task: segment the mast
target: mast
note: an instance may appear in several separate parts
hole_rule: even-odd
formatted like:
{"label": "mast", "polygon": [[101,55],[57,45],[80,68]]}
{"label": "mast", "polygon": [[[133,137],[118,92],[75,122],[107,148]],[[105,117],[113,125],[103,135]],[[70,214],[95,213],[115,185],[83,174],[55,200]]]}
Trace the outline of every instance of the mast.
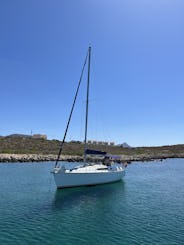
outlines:
{"label": "mast", "polygon": [[89,91],[90,75],[90,70],[91,54],[91,47],[89,47],[88,52],[88,71],[87,84],[87,88],[86,103],[86,113],[85,128],[85,132],[84,147],[84,162],[86,162],[86,158],[87,142],[87,137],[88,121],[88,112],[89,96]]}

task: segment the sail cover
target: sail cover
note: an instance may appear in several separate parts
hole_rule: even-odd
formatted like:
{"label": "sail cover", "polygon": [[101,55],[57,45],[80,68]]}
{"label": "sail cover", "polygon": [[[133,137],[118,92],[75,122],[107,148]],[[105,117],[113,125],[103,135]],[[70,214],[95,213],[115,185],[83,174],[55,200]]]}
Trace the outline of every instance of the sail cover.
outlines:
{"label": "sail cover", "polygon": [[85,153],[91,155],[105,155],[108,153],[105,152],[96,150],[86,149]]}

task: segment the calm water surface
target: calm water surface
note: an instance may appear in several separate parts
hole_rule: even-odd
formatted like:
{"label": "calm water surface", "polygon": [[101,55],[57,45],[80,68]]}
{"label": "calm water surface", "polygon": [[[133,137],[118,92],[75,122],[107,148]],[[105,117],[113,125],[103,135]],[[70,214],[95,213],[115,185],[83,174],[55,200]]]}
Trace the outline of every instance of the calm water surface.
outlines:
{"label": "calm water surface", "polygon": [[54,164],[52,163],[28,163],[0,164],[0,244],[100,244],[168,244],[184,244],[184,159],[171,159],[161,162],[134,163],[127,167],[126,171],[126,175],[123,181],[112,184],[90,187],[75,188],[62,190],[56,190],[56,188],[52,174],[49,173]]}

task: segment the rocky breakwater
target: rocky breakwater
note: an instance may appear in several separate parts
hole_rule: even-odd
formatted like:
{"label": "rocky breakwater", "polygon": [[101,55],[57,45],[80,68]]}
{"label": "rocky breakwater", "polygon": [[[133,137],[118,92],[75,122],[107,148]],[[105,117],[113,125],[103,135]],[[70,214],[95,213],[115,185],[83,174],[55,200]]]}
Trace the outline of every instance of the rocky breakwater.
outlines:
{"label": "rocky breakwater", "polygon": [[[40,154],[0,154],[0,162],[6,163],[11,162],[39,162],[52,161],[56,161],[57,157],[57,155],[47,154],[48,155]],[[83,157],[81,156],[62,155],[60,158],[61,161],[74,162],[81,162],[83,161]],[[103,158],[104,157],[87,157],[87,161],[90,162],[101,162]],[[125,162],[130,160],[130,158],[129,157],[121,156],[121,158],[116,161],[121,162]]]}
{"label": "rocky breakwater", "polygon": [[[47,154],[49,155],[37,154],[0,154],[0,162],[37,162],[52,161],[56,161],[57,157],[57,155]],[[82,157],[78,156],[61,156],[61,161],[76,162],[82,161]]]}
{"label": "rocky breakwater", "polygon": [[[156,153],[158,154],[152,153],[139,154],[125,155],[121,155],[119,159],[116,159],[117,162],[122,163],[126,163],[124,162],[130,163],[134,161],[150,161],[162,159],[173,158],[184,158],[184,152],[180,152],[182,153]],[[57,157],[57,155],[47,154],[48,155],[42,154],[0,154],[0,162],[39,162],[52,161],[56,161]],[[61,161],[74,162],[82,162],[84,157],[80,156],[66,155],[62,155],[60,158]],[[89,157],[88,156],[87,161],[92,162],[100,162],[102,161],[102,157]]]}

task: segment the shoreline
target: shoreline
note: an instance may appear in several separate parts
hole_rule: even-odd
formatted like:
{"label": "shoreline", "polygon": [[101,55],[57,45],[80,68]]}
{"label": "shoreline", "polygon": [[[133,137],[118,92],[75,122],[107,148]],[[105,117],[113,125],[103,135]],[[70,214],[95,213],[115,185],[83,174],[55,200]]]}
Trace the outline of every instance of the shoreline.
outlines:
{"label": "shoreline", "polygon": [[[25,162],[41,162],[56,161],[57,157],[57,155],[49,154],[46,155],[42,154],[11,154],[1,153],[0,156],[0,163],[4,163]],[[128,155],[121,155],[119,160],[118,158],[118,163],[124,163],[126,162],[130,164],[131,162],[138,161],[150,161],[159,160],[161,161],[170,158],[184,158],[184,153],[174,154],[175,153],[171,153],[169,154],[161,154],[157,155],[153,154],[148,154]],[[83,161],[83,157],[81,156],[64,155],[60,157],[60,161],[75,162],[79,162]],[[100,157],[88,157],[88,161],[91,162],[99,162],[103,159]]]}

